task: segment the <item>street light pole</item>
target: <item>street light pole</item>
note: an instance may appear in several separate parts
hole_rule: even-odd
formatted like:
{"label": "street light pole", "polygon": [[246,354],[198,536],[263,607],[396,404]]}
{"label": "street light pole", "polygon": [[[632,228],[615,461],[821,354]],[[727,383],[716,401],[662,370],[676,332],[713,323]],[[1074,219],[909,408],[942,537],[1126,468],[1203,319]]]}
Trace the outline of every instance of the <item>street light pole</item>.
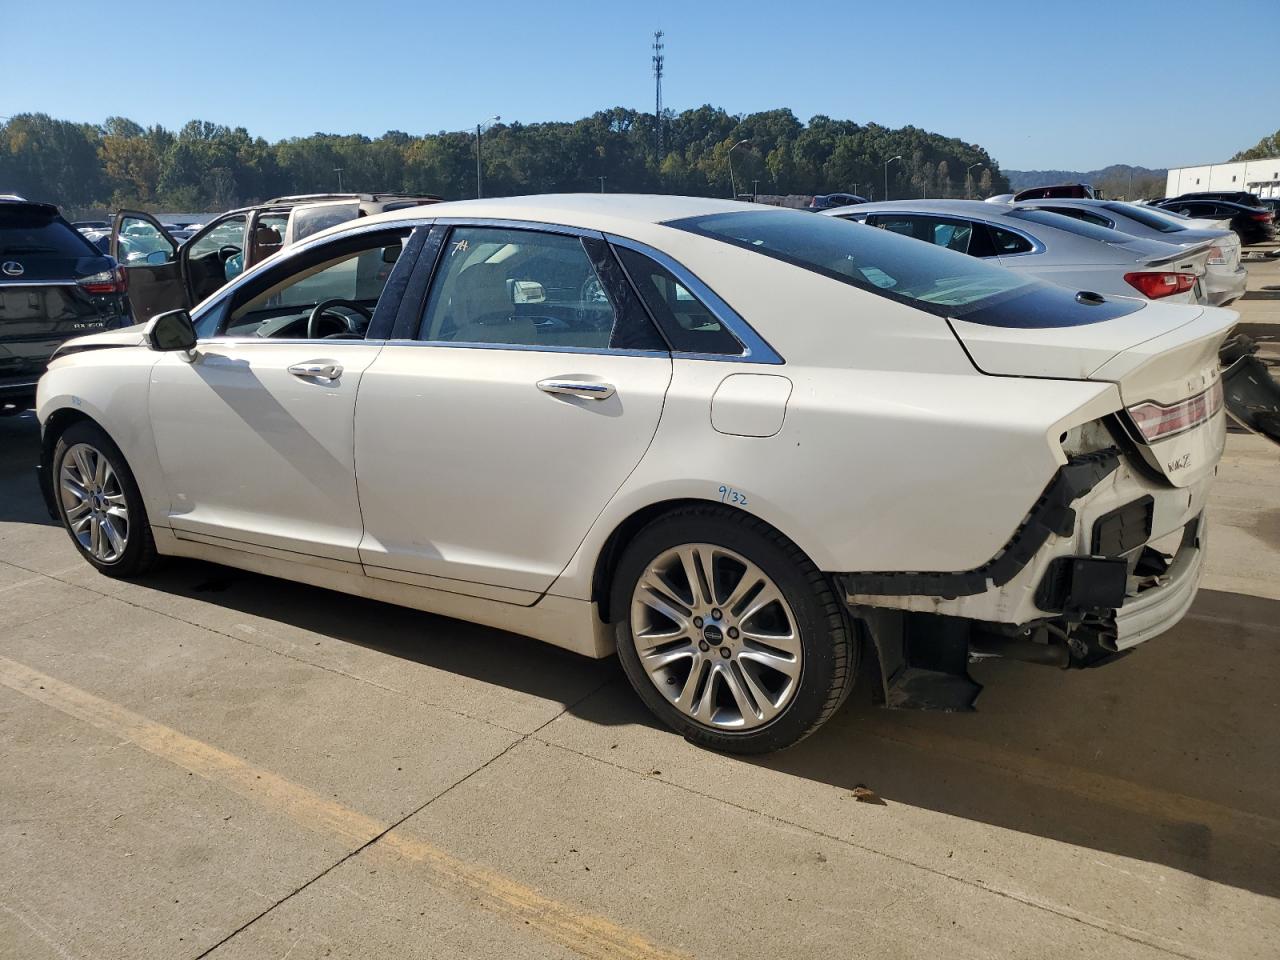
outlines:
{"label": "street light pole", "polygon": [[966,199],[971,199],[971,184],[972,186],[971,172],[973,168],[983,166],[982,162],[978,162],[968,166],[966,169]]}
{"label": "street light pole", "polygon": [[334,172],[337,174],[338,186],[338,192],[341,193],[343,192],[342,181],[342,173],[344,168],[338,167],[340,168],[334,168]]}
{"label": "street light pole", "polygon": [[889,198],[888,181],[888,168],[891,163],[902,159],[901,155],[899,155],[886,160],[884,166],[884,198],[887,202]]}
{"label": "street light pole", "polygon": [[731,197],[735,200],[737,196],[736,185],[736,180],[733,167],[732,154],[737,148],[748,143],[750,139],[743,139],[733,145],[730,149],[728,155],[728,160],[731,177]]}
{"label": "street light pole", "polygon": [[602,175],[598,177],[600,184],[600,191],[602,194],[605,192],[605,188],[604,184],[607,177]]}
{"label": "street light pole", "polygon": [[477,199],[482,197],[481,139],[482,133],[482,128],[501,119],[498,114],[486,120],[476,124],[476,171]]}

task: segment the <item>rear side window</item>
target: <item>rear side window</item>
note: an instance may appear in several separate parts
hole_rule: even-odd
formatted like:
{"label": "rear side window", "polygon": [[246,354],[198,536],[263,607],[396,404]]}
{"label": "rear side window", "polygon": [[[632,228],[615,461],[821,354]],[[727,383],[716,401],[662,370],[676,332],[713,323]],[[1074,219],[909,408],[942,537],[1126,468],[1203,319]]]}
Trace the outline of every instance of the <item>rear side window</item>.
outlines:
{"label": "rear side window", "polygon": [[1187,228],[1158,215],[1154,214],[1138,205],[1117,204],[1107,204],[1106,209],[1135,221],[1147,227],[1166,233],[1174,233],[1183,231]]}
{"label": "rear side window", "polygon": [[990,225],[989,232],[998,255],[1012,255],[1032,252],[1034,248],[1026,238],[1017,233]]}
{"label": "rear side window", "polygon": [[100,252],[55,212],[38,208],[20,207],[10,208],[6,205],[0,205],[0,256],[9,257],[21,256],[75,258],[100,256]]}
{"label": "rear side window", "polygon": [[616,252],[645,305],[675,352],[735,356],[743,354],[743,346],[722,324],[717,316],[690,292],[669,270],[642,253],[619,246]]}
{"label": "rear side window", "polygon": [[1087,210],[1079,208],[1063,207],[1044,207],[1045,210],[1083,222],[1110,229],[1115,227],[1114,222],[1107,218]]}
{"label": "rear side window", "polygon": [[1037,209],[1016,209],[1006,214],[1008,217],[1028,221],[1068,232],[1100,242],[1113,243],[1128,243],[1132,238],[1109,228],[1098,226],[1045,210]]}

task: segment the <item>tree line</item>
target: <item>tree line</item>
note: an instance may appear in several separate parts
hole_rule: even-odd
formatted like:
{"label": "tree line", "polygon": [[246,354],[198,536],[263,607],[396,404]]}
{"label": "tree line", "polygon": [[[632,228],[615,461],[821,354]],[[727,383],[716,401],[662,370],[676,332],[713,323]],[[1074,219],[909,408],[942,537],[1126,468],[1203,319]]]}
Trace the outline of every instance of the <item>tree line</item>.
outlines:
{"label": "tree line", "polygon": [[1280,156],[1280,129],[1274,133],[1264,137],[1253,147],[1241,151],[1232,157],[1232,161],[1236,161],[1260,159],[1267,159]]}
{"label": "tree line", "polygon": [[[843,191],[884,198],[886,160],[890,197],[984,197],[1009,188],[997,164],[982,147],[911,126],[894,129],[818,115],[803,124],[788,108],[736,116],[708,105],[662,116],[660,154],[654,115],[618,107],[572,122],[496,124],[481,137],[484,195],[596,191],[731,196],[731,176],[739,193],[807,195]],[[245,130],[193,119],[176,132],[157,125],[146,127],[124,117],[111,117],[100,125],[59,120],[38,112],[14,116],[0,127],[0,192],[56,203],[73,215],[124,207],[189,212],[218,211],[279,195],[320,192],[345,191],[429,193],[457,200],[476,196],[476,131],[447,131],[419,136],[392,130],[376,138],[322,133],[270,142]]]}

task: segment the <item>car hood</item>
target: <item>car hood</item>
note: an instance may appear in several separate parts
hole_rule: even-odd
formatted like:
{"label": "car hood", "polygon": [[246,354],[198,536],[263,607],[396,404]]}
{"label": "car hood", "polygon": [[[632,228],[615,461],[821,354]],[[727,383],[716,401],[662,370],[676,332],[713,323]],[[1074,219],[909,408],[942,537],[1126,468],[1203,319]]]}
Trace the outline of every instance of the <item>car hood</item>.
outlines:
{"label": "car hood", "polygon": [[125,347],[146,346],[145,322],[130,326],[101,332],[69,340],[60,345],[51,358],[51,360],[59,357],[90,350],[117,347]]}

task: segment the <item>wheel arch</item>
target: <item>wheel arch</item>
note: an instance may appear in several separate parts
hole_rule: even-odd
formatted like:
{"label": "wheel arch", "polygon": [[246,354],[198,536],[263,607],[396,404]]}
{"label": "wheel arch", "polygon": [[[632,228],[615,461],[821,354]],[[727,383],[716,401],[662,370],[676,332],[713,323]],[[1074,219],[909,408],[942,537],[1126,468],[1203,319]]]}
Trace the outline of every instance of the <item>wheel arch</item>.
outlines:
{"label": "wheel arch", "polygon": [[[642,529],[654,521],[672,512],[691,507],[700,507],[723,513],[726,517],[745,512],[725,505],[716,500],[693,497],[679,497],[653,502],[637,509],[614,526],[597,555],[591,581],[591,599],[596,603],[600,619],[607,624],[614,620],[611,597],[613,580],[620,559],[629,544]],[[797,548],[808,555],[798,543],[784,531],[768,521],[752,513],[747,513],[751,520],[795,544]]]}
{"label": "wheel arch", "polygon": [[51,518],[58,520],[52,473],[54,450],[60,437],[73,425],[80,422],[89,422],[107,432],[103,425],[84,411],[73,407],[64,407],[53,410],[42,424],[41,437],[41,449],[38,471],[39,486],[47,509]]}

